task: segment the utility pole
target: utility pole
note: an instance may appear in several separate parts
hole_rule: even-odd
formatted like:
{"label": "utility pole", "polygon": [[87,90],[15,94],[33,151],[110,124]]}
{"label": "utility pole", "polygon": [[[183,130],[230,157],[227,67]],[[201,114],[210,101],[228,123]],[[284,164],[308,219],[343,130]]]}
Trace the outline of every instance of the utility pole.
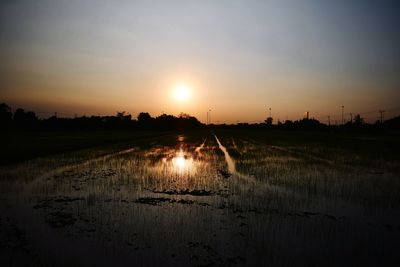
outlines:
{"label": "utility pole", "polygon": [[209,124],[211,124],[211,109],[209,109]]}
{"label": "utility pole", "polygon": [[206,123],[208,126],[209,122],[209,115],[207,110],[207,118]]}
{"label": "utility pole", "polygon": [[328,125],[330,126],[331,125],[330,122],[330,115],[326,116],[328,117]]}
{"label": "utility pole", "polygon": [[341,106],[342,110],[342,125],[344,125],[344,105]]}
{"label": "utility pole", "polygon": [[386,110],[379,110],[380,114],[381,125],[383,123],[384,115],[383,115],[385,111]]}

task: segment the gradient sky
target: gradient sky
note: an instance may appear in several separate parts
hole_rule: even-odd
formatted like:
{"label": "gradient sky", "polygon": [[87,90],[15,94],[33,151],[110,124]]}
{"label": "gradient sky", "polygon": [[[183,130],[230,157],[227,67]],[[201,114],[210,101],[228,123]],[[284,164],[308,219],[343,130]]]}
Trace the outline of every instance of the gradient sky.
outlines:
{"label": "gradient sky", "polygon": [[[374,120],[379,116],[375,111],[381,108],[388,109],[387,116],[398,115],[400,94],[400,1],[295,0],[257,1],[211,0],[187,1],[107,1],[41,0],[29,1],[8,0],[0,2],[0,102],[35,110],[42,116],[56,111],[60,114],[113,114],[117,111],[126,110],[135,116],[141,111],[149,111],[154,117],[164,112],[169,114],[190,113],[205,122],[207,109],[211,108],[213,122],[262,121],[271,107],[274,120],[299,119],[307,109],[311,115],[323,121],[331,114],[332,120],[340,120],[341,106],[345,105],[345,114],[362,112],[367,119]],[[192,88],[191,100],[178,103],[171,95],[176,84],[186,84]]]}

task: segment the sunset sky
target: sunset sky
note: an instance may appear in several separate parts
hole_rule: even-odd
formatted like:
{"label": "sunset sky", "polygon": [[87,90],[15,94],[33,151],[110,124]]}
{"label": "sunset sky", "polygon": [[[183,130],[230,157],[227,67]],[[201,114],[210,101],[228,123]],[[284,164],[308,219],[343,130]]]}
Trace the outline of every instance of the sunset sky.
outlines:
{"label": "sunset sky", "polygon": [[[378,117],[377,109],[388,109],[386,116],[400,115],[400,1],[341,1],[306,0],[246,1],[223,0],[181,1],[111,1],[39,0],[31,1],[7,0],[0,2],[0,101],[16,107],[34,110],[43,118],[54,112],[67,116],[109,114],[124,110],[135,116],[141,111],[146,111],[155,117],[163,112],[176,115],[182,112],[192,114],[205,123],[207,110],[211,109],[213,122],[253,122],[265,120],[270,106],[275,120],[300,119],[306,110],[313,116],[324,122],[329,114],[333,120],[341,118],[341,106],[345,105],[345,113],[360,113],[371,121]],[[177,97],[176,88],[184,88],[185,94]]]}

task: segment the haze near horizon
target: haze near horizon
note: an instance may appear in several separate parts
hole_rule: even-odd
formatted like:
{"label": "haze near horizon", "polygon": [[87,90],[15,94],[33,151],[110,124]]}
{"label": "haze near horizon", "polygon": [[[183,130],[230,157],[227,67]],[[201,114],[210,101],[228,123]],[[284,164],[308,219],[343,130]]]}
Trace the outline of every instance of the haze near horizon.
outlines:
{"label": "haze near horizon", "polygon": [[212,120],[216,122],[249,122],[264,121],[270,107],[275,120],[300,119],[305,111],[310,111],[311,116],[324,121],[327,115],[339,121],[341,105],[345,106],[346,112],[361,113],[369,121],[376,119],[377,114],[368,112],[383,108],[389,109],[387,116],[398,115],[389,111],[399,107],[400,92],[400,31],[400,4],[396,1],[211,1],[81,1],[1,1],[0,6],[0,101],[47,114],[55,111],[64,114],[113,114],[124,109],[134,115],[147,110],[151,115],[189,113],[205,123],[207,110],[212,109]]}

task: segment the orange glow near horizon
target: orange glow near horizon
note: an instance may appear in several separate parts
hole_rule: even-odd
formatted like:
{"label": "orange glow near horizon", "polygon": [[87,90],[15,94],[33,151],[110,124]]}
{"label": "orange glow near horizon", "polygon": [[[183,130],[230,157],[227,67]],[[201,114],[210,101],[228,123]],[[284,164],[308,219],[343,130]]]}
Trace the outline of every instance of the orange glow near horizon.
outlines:
{"label": "orange glow near horizon", "polygon": [[[374,122],[379,115],[378,110],[384,109],[386,118],[399,116],[400,80],[398,73],[400,61],[394,60],[400,41],[396,22],[399,16],[385,5],[367,4],[358,7],[358,17],[349,10],[347,1],[340,1],[327,5],[312,1],[305,3],[278,1],[251,1],[245,4],[233,4],[227,0],[213,1],[180,2],[170,1],[124,1],[116,3],[106,2],[92,4],[88,1],[68,3],[61,1],[19,1],[0,3],[2,12],[0,44],[0,103],[4,102],[11,107],[34,111],[42,118],[55,115],[66,117],[100,115],[112,115],[124,110],[135,118],[141,112],[148,112],[153,118],[164,113],[177,116],[181,113],[190,114],[206,124],[210,109],[212,123],[259,123],[264,121],[272,108],[273,123],[302,119],[304,112],[309,111],[311,117],[327,123],[329,117],[332,123],[342,120],[341,105],[348,120],[351,114],[360,114],[367,122]],[[342,25],[335,22],[343,16]],[[330,5],[338,7],[326,9]]]}
{"label": "orange glow near horizon", "polygon": [[174,89],[174,98],[177,100],[182,102],[187,101],[190,99],[191,93],[191,89],[189,86],[183,84],[176,86]]}

